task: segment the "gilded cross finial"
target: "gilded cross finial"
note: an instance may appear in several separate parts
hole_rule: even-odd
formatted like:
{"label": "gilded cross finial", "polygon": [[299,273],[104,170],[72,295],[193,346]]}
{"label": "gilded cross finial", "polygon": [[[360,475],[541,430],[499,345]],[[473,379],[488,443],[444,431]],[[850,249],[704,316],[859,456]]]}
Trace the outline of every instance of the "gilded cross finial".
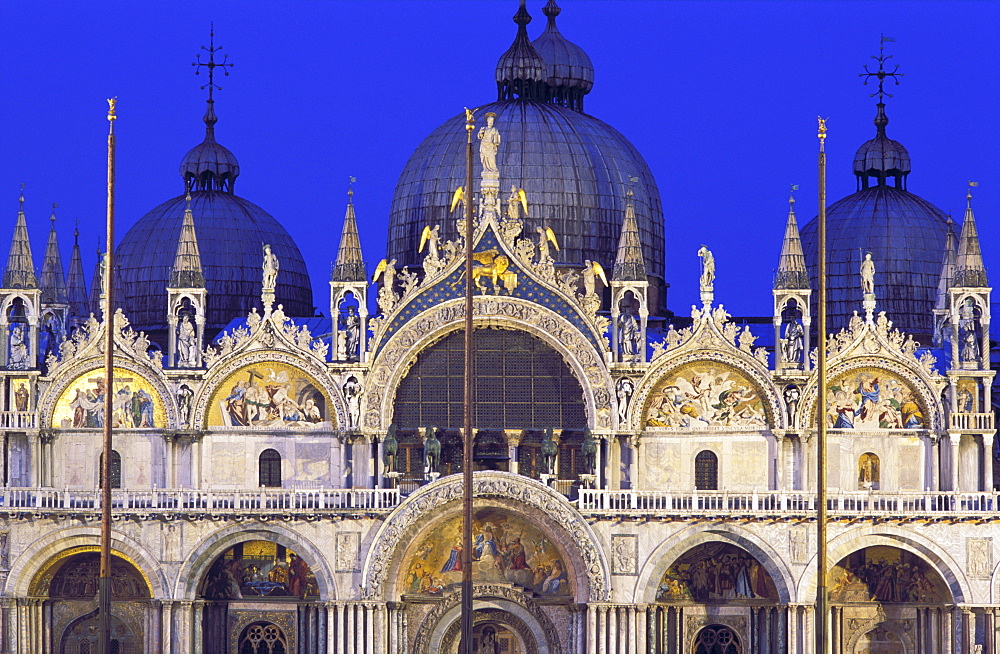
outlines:
{"label": "gilded cross finial", "polygon": [[117,96],[107,99],[108,105],[109,107],[107,117],[108,121],[113,123],[117,118],[116,113]]}
{"label": "gilded cross finial", "polygon": [[231,68],[235,65],[228,62],[228,55],[224,55],[221,62],[216,62],[214,57],[215,53],[221,50],[222,46],[214,47],[214,23],[212,23],[210,29],[210,46],[201,48],[209,53],[209,62],[201,62],[199,53],[196,58],[196,62],[192,62],[192,66],[196,67],[196,75],[200,75],[200,70],[204,65],[208,70],[208,83],[200,87],[201,90],[209,89],[209,99],[212,99],[213,89],[222,90],[222,87],[214,83],[214,72],[215,68],[221,68],[225,76],[229,75],[227,68]]}
{"label": "gilded cross finial", "polygon": [[891,72],[885,70],[885,63],[893,56],[884,54],[884,44],[887,42],[895,42],[894,38],[882,35],[880,41],[880,52],[878,56],[872,56],[879,64],[878,70],[873,72],[869,70],[868,65],[864,66],[865,73],[858,74],[864,78],[864,84],[867,85],[871,77],[876,77],[878,80],[878,91],[869,95],[872,97],[879,96],[879,103],[883,102],[883,96],[894,97],[884,90],[884,83],[886,78],[892,78],[896,85],[899,85],[899,78],[904,75],[898,72],[898,64]]}

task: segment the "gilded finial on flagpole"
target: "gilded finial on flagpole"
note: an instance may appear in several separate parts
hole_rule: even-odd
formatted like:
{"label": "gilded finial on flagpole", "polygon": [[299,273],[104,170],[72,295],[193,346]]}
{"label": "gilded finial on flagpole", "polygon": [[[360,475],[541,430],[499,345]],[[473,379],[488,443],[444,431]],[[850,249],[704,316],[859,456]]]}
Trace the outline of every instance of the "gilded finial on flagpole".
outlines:
{"label": "gilded finial on flagpole", "polygon": [[117,119],[116,112],[117,96],[107,100],[109,107],[107,118],[110,123]]}

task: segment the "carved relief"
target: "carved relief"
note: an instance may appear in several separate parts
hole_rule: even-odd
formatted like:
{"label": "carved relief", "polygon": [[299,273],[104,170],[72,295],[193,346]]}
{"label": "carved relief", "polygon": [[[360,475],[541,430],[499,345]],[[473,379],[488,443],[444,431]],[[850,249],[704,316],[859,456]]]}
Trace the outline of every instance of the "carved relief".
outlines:
{"label": "carved relief", "polygon": [[354,572],[358,571],[358,556],[360,548],[360,532],[341,532],[336,535],[335,548],[335,566],[336,572]]}
{"label": "carved relief", "polygon": [[626,575],[633,576],[637,574],[638,545],[638,536],[634,534],[612,534],[611,539],[611,549],[612,575]]}
{"label": "carved relief", "polygon": [[992,550],[992,538],[970,538],[966,538],[967,554],[967,573],[972,577],[990,577],[993,571]]}

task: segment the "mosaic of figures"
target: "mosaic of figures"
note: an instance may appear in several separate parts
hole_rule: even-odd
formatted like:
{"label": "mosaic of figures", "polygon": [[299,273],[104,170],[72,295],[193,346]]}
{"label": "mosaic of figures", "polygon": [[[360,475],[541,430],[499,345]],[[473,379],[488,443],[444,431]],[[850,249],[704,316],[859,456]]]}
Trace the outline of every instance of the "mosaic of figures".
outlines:
{"label": "mosaic of figures", "polygon": [[650,427],[682,428],[695,430],[716,427],[765,428],[769,421],[759,389],[742,372],[724,364],[712,362],[699,362],[686,365],[665,376],[650,395],[645,416],[645,426]]}
{"label": "mosaic of figures", "polygon": [[220,385],[209,404],[208,427],[286,428],[309,429],[330,428],[330,421],[327,401],[315,380],[295,367],[276,362],[268,362],[244,367],[229,375]]}
{"label": "mosaic of figures", "polygon": [[308,564],[294,552],[283,546],[269,541],[252,540],[236,544],[218,557],[210,568],[202,584],[201,595],[207,599],[228,600],[283,597],[305,599],[319,597],[316,579]]}
{"label": "mosaic of figures", "polygon": [[726,543],[704,543],[695,547],[677,559],[668,569],[661,580],[657,592],[657,601],[690,601],[703,602],[739,600],[777,600],[778,596],[772,579],[757,559],[739,547]]}
{"label": "mosaic of figures", "polygon": [[908,384],[892,373],[881,369],[867,368],[842,374],[830,382],[827,398],[827,418],[829,426],[839,429],[916,429],[925,427],[925,412],[916,399],[913,391]]}
{"label": "mosaic of figures", "polygon": [[895,603],[902,602],[937,603],[951,601],[951,595],[940,575],[919,557],[908,552],[891,546],[871,546],[853,553],[833,567],[830,574],[830,600],[837,602],[863,602],[874,601]]}
{"label": "mosaic of figures", "polygon": [[[50,598],[92,600],[97,594],[100,563],[100,553],[90,546],[69,549],[57,556],[32,582],[30,591],[32,595],[44,595]],[[110,580],[112,596],[117,599],[130,599],[147,598],[151,596],[148,583],[139,571],[129,562],[113,555],[111,566],[111,575]]]}
{"label": "mosaic of figures", "polygon": [[[115,389],[112,404],[112,428],[162,428],[166,426],[165,409],[158,393],[146,379],[129,370],[115,368],[113,372]],[[63,428],[103,428],[105,423],[105,381],[103,371],[99,369],[87,372],[75,379],[63,392],[56,404],[52,424]]]}
{"label": "mosaic of figures", "polygon": [[[570,577],[562,556],[546,535],[522,517],[503,511],[489,509],[476,511],[473,523],[473,573],[477,583],[498,582],[512,583],[541,595],[570,595]],[[461,518],[456,517],[443,522],[422,538],[403,568],[404,576],[400,589],[401,594],[440,594],[447,586],[460,583],[462,575],[462,551]]]}

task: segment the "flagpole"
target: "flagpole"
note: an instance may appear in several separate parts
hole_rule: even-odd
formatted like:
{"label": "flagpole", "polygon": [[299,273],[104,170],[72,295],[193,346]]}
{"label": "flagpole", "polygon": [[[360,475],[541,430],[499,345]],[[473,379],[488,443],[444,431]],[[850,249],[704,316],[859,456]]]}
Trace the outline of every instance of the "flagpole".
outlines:
{"label": "flagpole", "polygon": [[826,120],[819,118],[818,189],[818,303],[817,374],[818,378],[816,407],[817,429],[817,584],[816,611],[816,654],[826,654],[829,650],[829,597],[827,583],[828,572],[827,551],[827,420],[825,406],[827,391],[827,357],[826,346],[827,324],[827,272],[826,231],[826,156],[825,152]]}
{"label": "flagpole", "polygon": [[111,482],[111,461],[113,449],[112,435],[113,395],[113,335],[114,329],[113,292],[114,214],[115,168],[115,145],[114,122],[116,118],[116,98],[110,98],[108,111],[109,131],[107,145],[107,200],[105,265],[103,271],[105,294],[104,314],[105,340],[103,447],[100,476],[101,484],[101,512],[100,561],[98,585],[99,651],[103,654],[111,654],[111,505],[112,501]]}
{"label": "flagpole", "polygon": [[473,147],[472,134],[475,125],[473,112],[466,109],[466,127],[467,132],[465,198],[465,319],[464,350],[463,455],[463,523],[461,563],[462,569],[461,616],[461,635],[460,654],[473,654],[473,637],[472,536],[473,501],[473,442],[472,421],[473,381],[473,291],[472,279],[473,259],[473,198],[472,187],[473,165]]}

